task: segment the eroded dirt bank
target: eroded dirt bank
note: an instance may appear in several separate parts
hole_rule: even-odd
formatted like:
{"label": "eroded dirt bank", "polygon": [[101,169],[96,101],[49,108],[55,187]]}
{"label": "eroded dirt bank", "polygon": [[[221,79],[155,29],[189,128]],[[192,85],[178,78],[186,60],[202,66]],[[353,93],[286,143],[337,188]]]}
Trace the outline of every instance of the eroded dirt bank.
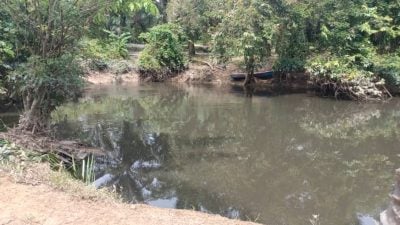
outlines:
{"label": "eroded dirt bank", "polygon": [[115,224],[121,224],[172,225],[194,225],[207,224],[214,225],[218,224],[225,225],[250,225],[256,223],[245,222],[224,218],[220,216],[204,214],[203,213],[186,210],[160,209],[144,205],[131,205],[114,202],[111,203],[103,201],[83,199],[55,189],[45,184],[40,184],[35,186],[31,185],[16,183],[11,177],[0,171],[0,225],[10,224],[14,225],[39,224],[53,225],[60,224],[94,224],[98,225]]}

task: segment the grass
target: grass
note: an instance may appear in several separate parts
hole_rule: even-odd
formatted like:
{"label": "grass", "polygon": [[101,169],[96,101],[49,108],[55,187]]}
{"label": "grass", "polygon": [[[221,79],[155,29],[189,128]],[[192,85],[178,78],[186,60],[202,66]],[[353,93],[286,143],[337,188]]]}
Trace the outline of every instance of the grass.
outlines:
{"label": "grass", "polygon": [[106,189],[97,189],[91,185],[87,185],[81,181],[75,179],[69,172],[63,171],[59,172],[51,171],[49,175],[49,185],[57,189],[77,197],[81,199],[85,199],[98,201],[115,202],[122,202],[119,196],[115,193],[111,192]]}
{"label": "grass", "polygon": [[[94,186],[90,185],[94,179],[94,156],[90,156],[81,163],[74,162],[75,174],[70,172],[67,168],[63,166],[50,154],[42,154],[19,148],[19,147],[4,140],[0,140],[0,174],[4,174],[13,178],[15,182],[32,185],[47,185],[57,190],[60,190],[80,199],[84,199],[107,202],[122,202],[121,198],[116,194],[106,189],[96,189]],[[75,178],[78,171],[80,176],[84,177],[87,180],[80,180]],[[55,167],[56,163],[58,163],[58,167]]]}

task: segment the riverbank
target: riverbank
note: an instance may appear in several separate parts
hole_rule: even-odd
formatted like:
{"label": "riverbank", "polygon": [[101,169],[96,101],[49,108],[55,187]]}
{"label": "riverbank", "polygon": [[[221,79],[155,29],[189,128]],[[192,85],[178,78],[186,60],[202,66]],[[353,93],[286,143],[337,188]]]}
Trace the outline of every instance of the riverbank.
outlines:
{"label": "riverbank", "polygon": [[0,155],[0,206],[2,210],[0,217],[0,224],[82,224],[132,224],[133,220],[135,224],[157,225],[161,224],[168,225],[182,224],[187,225],[207,224],[236,225],[255,225],[255,223],[232,220],[217,215],[213,215],[187,210],[163,209],[140,204],[133,205],[123,203],[116,194],[103,189],[97,190],[91,186],[86,186],[81,182],[72,178],[69,174],[61,170],[57,171],[51,170],[49,164],[42,162],[42,157],[33,153],[19,150],[17,155],[7,158]]}
{"label": "riverbank", "polygon": [[175,225],[179,224],[186,225],[204,224],[239,225],[250,225],[255,223],[246,222],[231,220],[215,215],[210,215],[192,211],[155,208],[147,205],[128,205],[114,201],[86,199],[82,198],[78,195],[69,193],[62,190],[56,189],[46,184],[41,184],[33,185],[15,182],[11,177],[0,171],[0,206],[2,210],[0,218],[0,224],[100,224],[130,224],[134,221],[135,224],[157,225],[161,224],[168,225]]}
{"label": "riverbank", "polygon": [[[224,86],[228,85],[235,86],[243,86],[243,81],[232,81],[230,75],[241,71],[237,63],[232,63],[223,68],[210,64],[203,56],[198,56],[192,60],[188,67],[188,69],[180,73],[179,73],[165,81],[166,83],[183,84]],[[284,78],[277,76],[276,79],[262,80],[258,80],[254,88],[268,89],[275,90],[280,89],[293,90],[297,93],[299,89],[305,91],[314,89],[309,81],[309,76],[304,73],[293,73],[291,74],[287,74]],[[139,73],[134,69],[133,69],[123,74],[117,74],[111,71],[89,71],[85,77],[86,82],[90,85],[128,84],[136,84],[147,81],[139,79]],[[272,70],[268,66],[260,70]]]}

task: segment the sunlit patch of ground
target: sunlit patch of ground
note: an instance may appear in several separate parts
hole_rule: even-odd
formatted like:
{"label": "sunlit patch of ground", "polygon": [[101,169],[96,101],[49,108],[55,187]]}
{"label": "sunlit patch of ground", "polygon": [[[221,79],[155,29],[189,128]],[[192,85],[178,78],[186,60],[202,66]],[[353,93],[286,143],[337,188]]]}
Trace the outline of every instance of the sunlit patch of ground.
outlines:
{"label": "sunlit patch of ground", "polygon": [[14,179],[3,172],[0,172],[0,206],[2,210],[0,217],[0,224],[108,224],[152,224],[157,225],[161,224],[170,225],[183,224],[187,225],[196,224],[211,224],[236,225],[253,224],[251,223],[231,220],[218,216],[183,210],[161,209],[143,205],[130,205],[121,203],[117,201],[107,201],[107,198],[99,198],[94,195],[83,194],[84,187],[77,188],[78,192],[64,191],[59,190],[63,188],[69,189],[71,186],[55,188],[46,184],[40,184],[34,185],[23,183],[16,183]]}
{"label": "sunlit patch of ground", "polygon": [[162,224],[169,225],[194,225],[201,224],[242,225],[255,223],[244,222],[188,210],[161,209],[145,205],[135,205],[122,203],[115,193],[103,189],[97,190],[92,186],[88,186],[81,182],[72,178],[66,171],[52,171],[47,163],[41,163],[40,158],[32,156],[27,157],[23,151],[17,154],[0,160],[0,224],[25,224],[94,224],[98,225],[107,224],[135,224],[158,225]]}

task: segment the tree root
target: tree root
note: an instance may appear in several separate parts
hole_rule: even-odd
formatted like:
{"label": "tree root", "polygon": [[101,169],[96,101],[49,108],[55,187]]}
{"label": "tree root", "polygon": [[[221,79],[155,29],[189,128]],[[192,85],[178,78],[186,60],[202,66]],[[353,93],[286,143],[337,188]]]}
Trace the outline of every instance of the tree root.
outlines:
{"label": "tree root", "polygon": [[347,99],[357,101],[385,101],[393,97],[392,96],[385,86],[384,82],[380,81],[376,81],[365,78],[349,81],[340,80],[336,80],[329,78],[323,77],[325,78],[315,78],[313,81],[315,87],[323,96],[334,97],[337,99]]}
{"label": "tree root", "polygon": [[165,71],[160,71],[144,70],[140,70],[138,71],[140,80],[144,81],[157,82],[162,82],[174,77],[178,75],[179,72]]}

